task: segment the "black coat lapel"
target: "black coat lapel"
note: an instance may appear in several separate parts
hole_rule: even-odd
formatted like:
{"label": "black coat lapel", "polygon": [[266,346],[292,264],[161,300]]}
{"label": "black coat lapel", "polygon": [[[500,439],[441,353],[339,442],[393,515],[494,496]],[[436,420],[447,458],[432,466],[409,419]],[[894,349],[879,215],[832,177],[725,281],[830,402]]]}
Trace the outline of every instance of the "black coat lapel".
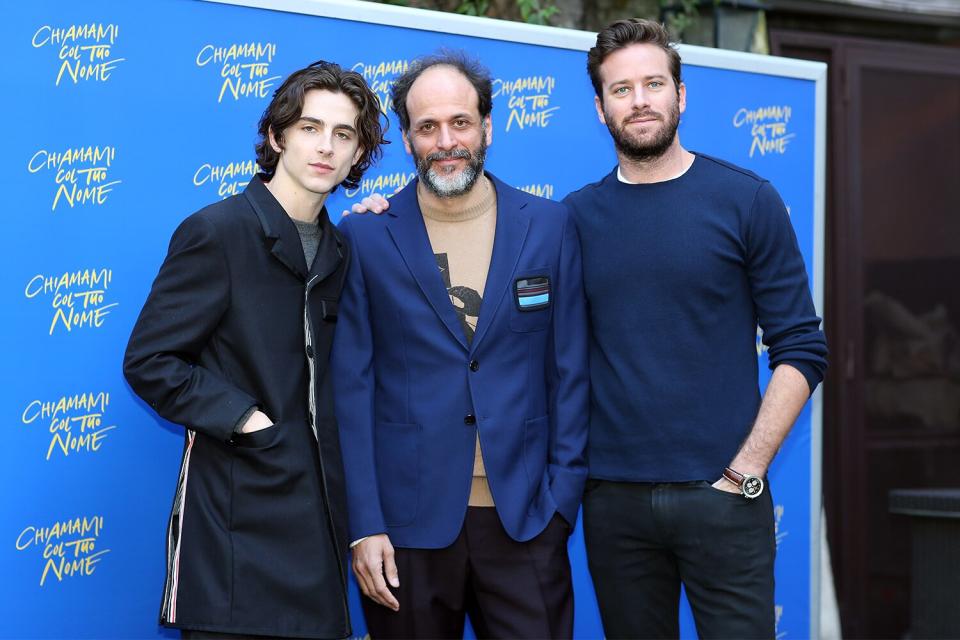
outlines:
{"label": "black coat lapel", "polygon": [[344,257],[344,251],[342,245],[343,240],[339,236],[329,219],[325,206],[320,212],[318,223],[321,229],[321,237],[316,256],[308,274],[308,281],[321,281],[336,271]]}
{"label": "black coat lapel", "polygon": [[252,179],[245,190],[244,195],[250,203],[259,219],[266,238],[266,243],[273,256],[287,268],[305,281],[307,277],[307,268],[299,235],[293,222],[276,199],[266,187],[260,174]]}

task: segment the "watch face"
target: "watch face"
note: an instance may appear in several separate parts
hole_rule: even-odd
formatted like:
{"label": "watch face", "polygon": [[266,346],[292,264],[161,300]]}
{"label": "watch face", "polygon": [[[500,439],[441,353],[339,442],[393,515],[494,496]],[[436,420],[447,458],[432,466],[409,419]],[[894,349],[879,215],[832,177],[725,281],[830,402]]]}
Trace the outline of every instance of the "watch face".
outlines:
{"label": "watch face", "polygon": [[742,490],[744,495],[749,498],[756,498],[763,492],[763,482],[761,478],[753,476],[745,476],[742,486]]}

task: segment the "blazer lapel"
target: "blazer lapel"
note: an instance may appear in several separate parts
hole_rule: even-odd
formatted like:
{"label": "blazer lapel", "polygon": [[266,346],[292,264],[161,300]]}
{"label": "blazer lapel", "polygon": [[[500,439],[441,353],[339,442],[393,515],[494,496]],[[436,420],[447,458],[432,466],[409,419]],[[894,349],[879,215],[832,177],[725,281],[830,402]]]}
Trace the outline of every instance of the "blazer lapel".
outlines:
{"label": "blazer lapel", "polygon": [[511,277],[514,272],[524,244],[530,223],[529,215],[524,209],[526,205],[518,196],[518,192],[490,174],[486,174],[493,183],[497,196],[497,217],[493,249],[475,334],[471,344],[471,352],[475,352],[483,339],[505,295],[511,285]]}
{"label": "blazer lapel", "polygon": [[300,239],[294,224],[278,202],[266,187],[260,175],[256,175],[250,182],[244,191],[244,195],[250,203],[260,222],[266,237],[266,243],[272,255],[287,268],[306,281],[307,268]]}
{"label": "blazer lapel", "polygon": [[340,245],[340,241],[324,207],[319,214],[318,224],[321,229],[321,237],[316,256],[308,274],[308,281],[320,282],[336,271],[343,258],[343,251]]}
{"label": "blazer lapel", "polygon": [[411,274],[427,300],[454,338],[467,350],[467,344],[465,335],[443,282],[426,230],[416,196],[416,187],[419,180],[413,180],[391,200],[391,205],[387,215],[391,216],[387,226],[389,232]]}

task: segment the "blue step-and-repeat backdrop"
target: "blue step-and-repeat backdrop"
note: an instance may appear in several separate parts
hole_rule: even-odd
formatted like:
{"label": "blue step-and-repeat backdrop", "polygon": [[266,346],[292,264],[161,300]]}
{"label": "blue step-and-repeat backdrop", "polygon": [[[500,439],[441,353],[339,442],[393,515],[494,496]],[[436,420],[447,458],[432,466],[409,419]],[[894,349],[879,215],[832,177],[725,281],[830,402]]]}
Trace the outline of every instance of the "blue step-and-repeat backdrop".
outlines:
{"label": "blue step-and-repeat backdrop", "polygon": [[[0,638],[175,638],[157,625],[164,569],[164,535],[182,448],[183,430],[156,417],[125,385],[120,362],[128,336],[178,222],[205,204],[241,191],[256,170],[253,151],[256,124],[273,91],[288,73],[320,58],[360,71],[390,110],[389,86],[412,58],[443,46],[464,49],[488,64],[494,76],[494,134],[487,167],[507,182],[554,200],[610,171],[616,162],[607,131],[597,120],[584,60],[592,35],[360,3],[285,0],[285,11],[190,0],[110,1],[33,0],[6,5],[0,35],[5,48],[6,87],[0,108],[9,141],[0,178],[5,201],[2,295],[10,304],[3,333],[2,467],[5,491],[0,538]],[[819,283],[822,210],[822,65],[684,47],[688,108],[680,130],[685,147],[725,158],[772,180],[790,209],[809,272]],[[772,470],[778,546],[777,589],[778,638],[808,638],[815,611],[819,500],[819,412],[816,398],[800,419]],[[390,111],[389,146],[381,164],[370,171],[357,191],[338,191],[327,204],[334,220],[349,203],[373,192],[392,193],[413,177],[413,166],[400,141],[398,123]],[[578,528],[570,543],[576,582],[576,637],[599,638],[602,634]],[[350,586],[355,635],[365,635],[357,588]],[[769,378],[758,338],[762,384]],[[695,635],[686,614],[683,635]]]}

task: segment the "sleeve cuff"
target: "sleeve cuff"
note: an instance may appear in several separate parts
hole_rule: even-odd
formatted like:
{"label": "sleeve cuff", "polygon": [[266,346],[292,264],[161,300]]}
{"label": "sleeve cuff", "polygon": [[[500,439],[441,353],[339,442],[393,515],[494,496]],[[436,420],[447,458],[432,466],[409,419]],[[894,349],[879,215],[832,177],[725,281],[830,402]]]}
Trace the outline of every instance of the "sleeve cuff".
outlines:
{"label": "sleeve cuff", "polygon": [[777,363],[777,366],[784,364],[788,364],[800,372],[806,379],[811,396],[822,380],[822,374],[819,368],[808,362],[801,360],[785,360]]}
{"label": "sleeve cuff", "polygon": [[258,410],[258,405],[252,405],[245,411],[236,423],[233,429],[233,433],[238,434],[242,432],[242,429],[247,420]]}

